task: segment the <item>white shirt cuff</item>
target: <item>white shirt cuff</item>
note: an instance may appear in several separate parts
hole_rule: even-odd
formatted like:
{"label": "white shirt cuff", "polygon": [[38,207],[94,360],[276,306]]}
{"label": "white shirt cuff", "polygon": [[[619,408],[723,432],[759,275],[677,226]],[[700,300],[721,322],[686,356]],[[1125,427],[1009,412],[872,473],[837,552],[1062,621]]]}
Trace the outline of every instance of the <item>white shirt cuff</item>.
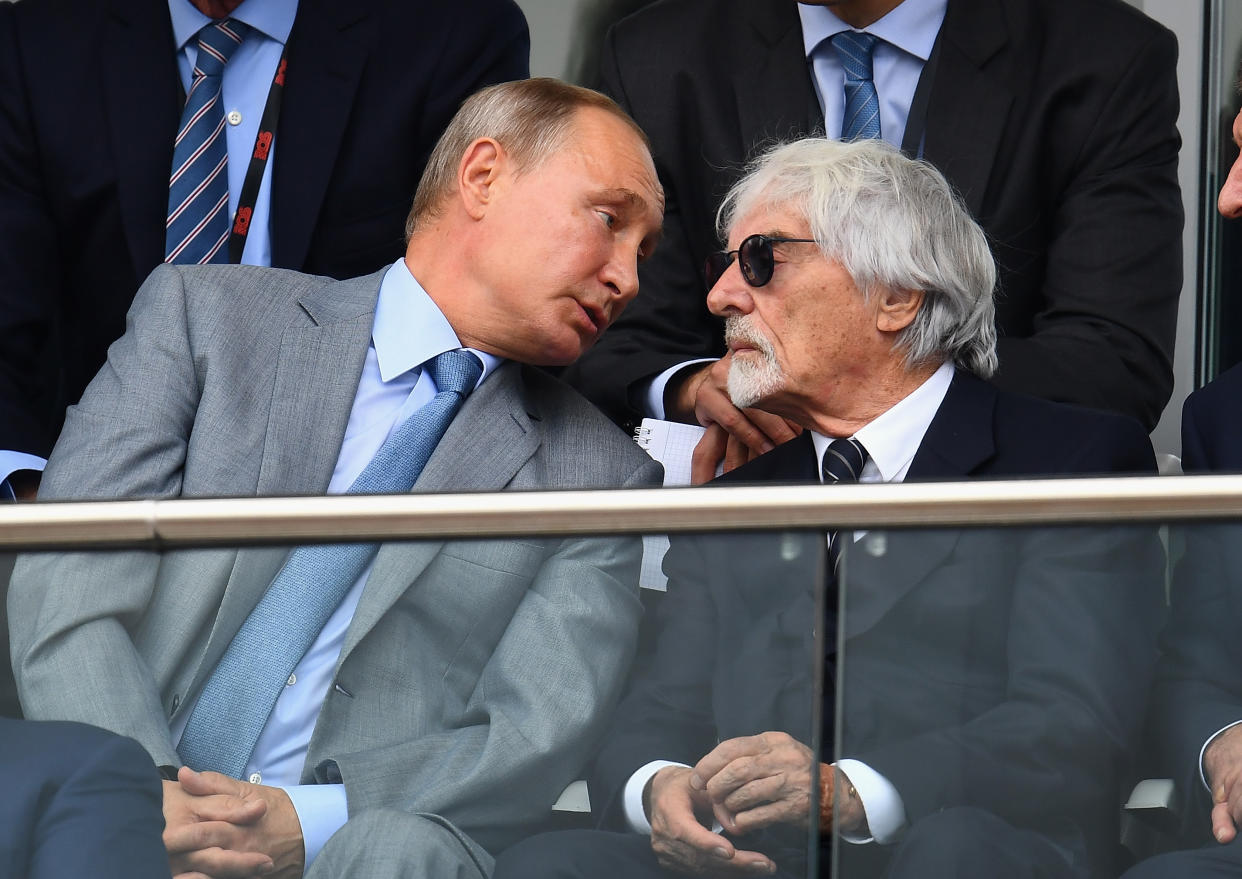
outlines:
{"label": "white shirt cuff", "polygon": [[1218,737],[1227,730],[1242,723],[1242,719],[1227,725],[1216,732],[1205,741],[1200,751],[1199,760],[1200,778],[1210,797],[1212,793],[1211,787],[1206,777],[1206,770],[1204,764],[1204,756],[1209,745]]}
{"label": "white shirt cuff", "polygon": [[15,472],[23,470],[44,471],[47,462],[44,458],[31,454],[9,450],[0,450],[0,499],[14,499],[15,495],[8,481],[10,476]]}
{"label": "white shirt cuff", "polygon": [[626,783],[623,792],[623,806],[627,823],[633,832],[650,835],[652,828],[643,808],[643,791],[649,780],[660,770],[669,766],[677,766],[689,768],[686,764],[670,761],[656,760],[646,764],[634,772]]}
{"label": "white shirt cuff", "polygon": [[326,842],[348,820],[348,808],[344,784],[325,784],[321,785],[293,785],[280,787],[289,795],[300,822],[304,844],[304,869],[308,869]]}
{"label": "white shirt cuff", "polygon": [[700,358],[679,363],[665,370],[652,379],[643,396],[646,410],[644,414],[657,419],[666,420],[664,401],[665,390],[669,381],[675,374],[692,365],[708,362],[714,362],[715,358]]}
{"label": "white shirt cuff", "polygon": [[907,823],[902,798],[890,781],[870,766],[855,759],[842,759],[834,765],[843,772],[854,787],[863,807],[871,835],[867,837],[853,836],[843,833],[842,838],[851,843],[860,844],[875,842],[882,845],[894,843]]}

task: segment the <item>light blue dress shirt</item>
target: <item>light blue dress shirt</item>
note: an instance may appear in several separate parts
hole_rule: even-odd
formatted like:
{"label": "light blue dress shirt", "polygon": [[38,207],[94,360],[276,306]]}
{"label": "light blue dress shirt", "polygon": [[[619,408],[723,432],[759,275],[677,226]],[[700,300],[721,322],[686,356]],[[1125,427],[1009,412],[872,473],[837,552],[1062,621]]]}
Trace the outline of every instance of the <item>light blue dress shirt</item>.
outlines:
{"label": "light blue dress shirt", "polygon": [[[269,91],[279,60],[292,28],[297,9],[297,0],[245,0],[229,17],[253,28],[225,65],[222,77],[222,105],[227,120],[225,128],[228,156],[229,217],[235,215]],[[182,88],[188,93],[192,80],[192,70],[197,57],[196,32],[212,21],[187,0],[168,0]],[[278,130],[264,170],[241,263],[266,266],[271,264],[270,229],[270,196],[272,171],[280,135]]]}
{"label": "light blue dress shirt", "polygon": [[[230,17],[253,28],[225,66],[222,78],[223,108],[227,118],[235,110],[241,119],[237,124],[226,123],[225,129],[228,155],[229,217],[235,214],[271,83],[296,15],[298,0],[245,0]],[[168,0],[182,89],[188,93],[197,56],[197,43],[193,38],[201,28],[212,21],[187,0]],[[267,266],[271,264],[270,226],[270,202],[271,180],[279,128],[263,173],[241,262],[246,264]],[[46,461],[42,457],[0,449],[0,501],[14,498],[7,477],[19,470],[43,471]]]}
{"label": "light blue dress shirt", "polygon": [[[930,55],[945,15],[947,0],[905,0],[885,16],[862,30],[879,38],[873,53],[873,77],[880,105],[881,138],[895,146],[901,148],[912,101],[924,66]],[[829,7],[798,4],[804,46],[812,71],[812,77],[823,114],[827,137],[840,138],[844,109],[844,71],[838,56],[829,41],[834,34],[853,29],[835,16]]]}
{"label": "light blue dress shirt", "polygon": [[[443,352],[463,347],[444,316],[401,259],[388,268],[381,284],[369,346],[341,448],[327,493],[344,494],[397,425],[435,396],[438,388],[422,364]],[[264,728],[243,777],[255,783],[283,787],[290,796],[302,826],[307,867],[348,815],[344,785],[299,785],[314,725],[332,682],[341,647],[372,567],[368,565],[293,671]],[[503,362],[499,357],[469,348],[484,363],[479,385]],[[178,742],[194,706],[189,704],[172,730],[173,740]]]}

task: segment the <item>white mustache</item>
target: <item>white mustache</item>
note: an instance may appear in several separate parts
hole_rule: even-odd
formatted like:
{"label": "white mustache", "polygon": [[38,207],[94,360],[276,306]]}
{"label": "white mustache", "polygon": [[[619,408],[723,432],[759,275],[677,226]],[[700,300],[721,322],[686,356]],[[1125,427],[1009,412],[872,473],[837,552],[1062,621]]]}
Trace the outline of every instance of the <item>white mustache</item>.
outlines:
{"label": "white mustache", "polygon": [[769,339],[754,328],[748,316],[744,315],[733,315],[726,318],[725,323],[725,343],[742,342],[752,346],[759,350],[768,361],[775,361],[774,347]]}

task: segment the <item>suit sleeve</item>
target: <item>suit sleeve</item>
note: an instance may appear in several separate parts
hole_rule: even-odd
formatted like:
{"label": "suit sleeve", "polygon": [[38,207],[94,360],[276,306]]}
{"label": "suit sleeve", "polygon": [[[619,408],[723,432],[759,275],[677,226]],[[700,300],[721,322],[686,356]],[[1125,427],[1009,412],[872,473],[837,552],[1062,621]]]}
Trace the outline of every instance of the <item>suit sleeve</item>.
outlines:
{"label": "suit sleeve", "polygon": [[[154,679],[132,640],[152,597],[160,559],[158,552],[122,552],[30,554],[19,559],[10,586],[8,603],[14,671],[25,716],[32,718],[78,720],[136,738],[159,764],[178,764]],[[186,327],[184,290],[177,269],[161,268],[141,287],[127,320],[127,332],[111,349],[108,360],[78,405],[71,408],[40,488],[40,499],[172,498],[180,494],[182,467],[200,390]]]}
{"label": "suit sleeve", "polygon": [[1185,552],[1178,563],[1172,585],[1169,622],[1161,637],[1161,653],[1152,700],[1152,724],[1163,771],[1171,773],[1177,784],[1188,829],[1205,840],[1210,823],[1206,813],[1211,804],[1200,775],[1200,752],[1209,738],[1229,724],[1242,720],[1242,681],[1236,671],[1242,664],[1236,627],[1242,616],[1238,575],[1242,532],[1236,524],[1193,523],[1180,529],[1185,542]]}
{"label": "suit sleeve", "polygon": [[1077,150],[1072,176],[1054,205],[1039,306],[1029,334],[1000,337],[998,345],[1000,368],[993,381],[1002,388],[1132,415],[1150,430],[1159,418],[1172,390],[1172,355],[1182,274],[1181,245],[1183,214],[1176,167],[1180,142],[1175,126],[1178,113],[1175,40],[1162,29],[1138,49],[1099,110],[1086,141],[1050,147]]}
{"label": "suit sleeve", "polygon": [[38,142],[32,127],[22,60],[17,41],[15,10],[8,3],[0,8],[0,448],[46,456],[51,444],[43,415],[43,403],[56,390],[45,382],[50,374],[43,357],[53,331],[60,295],[59,246],[37,152]]}
{"label": "suit sleeve", "polygon": [[[6,775],[10,793],[30,807],[17,826],[29,823],[27,840],[31,848],[29,862],[15,873],[33,879],[57,879],[64,876],[87,875],[108,879],[168,877],[168,857],[161,838],[163,826],[162,793],[158,772],[142,749],[133,741],[79,725],[23,723],[20,728],[6,728]],[[14,776],[30,780],[30,800],[14,790]]]}
{"label": "suit sleeve", "polygon": [[[1177,782],[1185,825],[1192,837],[1205,837],[1210,825],[1207,813],[1210,803],[1200,777],[1200,753],[1207,740],[1224,727],[1242,719],[1242,680],[1237,673],[1242,661],[1235,625],[1242,615],[1240,582],[1242,531],[1236,524],[1193,522],[1173,530],[1172,541],[1183,540],[1184,551],[1175,569],[1170,597],[1170,617],[1162,636],[1152,701],[1151,720],[1161,771],[1171,774]],[[1231,443],[1234,434],[1226,425],[1217,423],[1217,415],[1234,410],[1234,379],[1225,376],[1213,385],[1188,397],[1183,410],[1182,439],[1183,469],[1188,473],[1205,473],[1222,465],[1215,442],[1222,438]]]}
{"label": "suit sleeve", "polygon": [[[641,544],[636,537],[553,540],[472,687],[457,720],[439,729],[430,727],[391,743],[356,752],[334,754],[314,768],[319,783],[345,783],[351,816],[371,807],[390,807],[442,816],[493,853],[513,843],[547,819],[551,805],[567,784],[576,779],[606,729],[632,657],[640,607],[635,593]],[[630,474],[623,487],[658,485],[659,465],[646,461]]]}

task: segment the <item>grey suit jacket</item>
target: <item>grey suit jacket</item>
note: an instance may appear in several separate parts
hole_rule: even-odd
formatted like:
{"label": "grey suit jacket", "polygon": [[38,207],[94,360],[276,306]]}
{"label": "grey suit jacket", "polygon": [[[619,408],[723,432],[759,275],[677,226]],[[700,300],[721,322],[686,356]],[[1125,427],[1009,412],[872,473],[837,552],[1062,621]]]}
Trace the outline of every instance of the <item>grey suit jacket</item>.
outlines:
{"label": "grey suit jacket", "polygon": [[[345,784],[351,813],[384,806],[443,816],[491,850],[507,844],[542,815],[592,751],[630,661],[639,610],[636,588],[638,540],[568,539],[558,540],[428,541],[383,545],[347,633],[335,679],[315,726],[302,781]],[[126,331],[68,419],[45,474],[40,497],[49,499],[323,494],[329,484],[364,361],[381,274],[340,282],[275,269],[161,267],[143,285],[129,314]],[[86,721],[135,738],[162,764],[178,764],[168,727],[203,684],[284,559],[282,548],[30,556],[19,562],[9,600],[14,667],[26,716]],[[509,361],[471,395],[426,466],[414,491],[614,487],[658,484],[658,466],[574,392],[540,372]]]}

